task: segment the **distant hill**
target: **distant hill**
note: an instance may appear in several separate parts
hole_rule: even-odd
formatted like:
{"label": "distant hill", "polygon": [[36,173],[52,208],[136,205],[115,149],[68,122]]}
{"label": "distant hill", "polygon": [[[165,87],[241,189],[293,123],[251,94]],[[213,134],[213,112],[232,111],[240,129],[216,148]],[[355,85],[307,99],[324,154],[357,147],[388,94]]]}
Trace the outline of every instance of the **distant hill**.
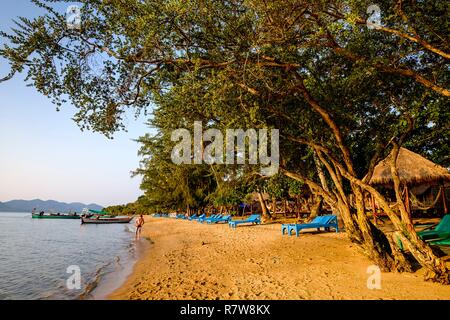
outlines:
{"label": "distant hill", "polygon": [[13,212],[14,210],[9,207],[5,204],[1,202],[0,203],[0,212]]}
{"label": "distant hill", "polygon": [[0,212],[31,212],[35,207],[37,211],[42,211],[49,212],[49,211],[65,213],[70,211],[81,212],[84,208],[88,208],[94,210],[101,210],[104,208],[97,204],[85,204],[77,202],[71,203],[67,203],[50,200],[45,201],[38,199],[33,200],[15,200],[4,202],[0,202]]}

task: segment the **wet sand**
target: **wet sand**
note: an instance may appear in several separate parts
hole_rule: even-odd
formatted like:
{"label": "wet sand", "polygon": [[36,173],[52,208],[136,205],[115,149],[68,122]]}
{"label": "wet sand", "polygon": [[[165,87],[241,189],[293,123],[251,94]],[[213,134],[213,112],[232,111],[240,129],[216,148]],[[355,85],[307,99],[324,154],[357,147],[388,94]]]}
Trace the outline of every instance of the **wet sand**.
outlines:
{"label": "wet sand", "polygon": [[103,300],[107,299],[109,295],[113,293],[123,285],[133,272],[134,266],[137,261],[145,256],[151,243],[143,238],[133,243],[133,249],[129,252],[130,256],[124,261],[115,260],[115,270],[106,274],[95,284],[95,288],[82,297],[83,299],[96,300]]}
{"label": "wet sand", "polygon": [[147,217],[142,235],[150,239],[152,243],[147,251],[136,264],[132,273],[122,287],[108,297],[110,299],[305,299],[450,299],[450,287],[423,281],[423,269],[413,273],[381,273],[381,289],[368,289],[367,284],[369,276],[368,269],[372,264],[346,237],[345,233],[304,233],[300,237],[281,235],[281,224],[275,224],[252,226],[239,226],[235,229],[231,229],[226,225],[207,225],[192,221]]}

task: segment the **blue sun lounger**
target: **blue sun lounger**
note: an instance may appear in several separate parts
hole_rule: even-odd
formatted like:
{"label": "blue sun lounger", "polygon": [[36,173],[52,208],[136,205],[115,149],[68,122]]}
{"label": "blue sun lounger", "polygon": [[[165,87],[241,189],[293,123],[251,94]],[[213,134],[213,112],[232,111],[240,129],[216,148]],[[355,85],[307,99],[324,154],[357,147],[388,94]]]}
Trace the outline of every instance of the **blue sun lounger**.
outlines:
{"label": "blue sun lounger", "polygon": [[207,216],[204,214],[202,214],[196,217],[195,215],[191,217],[192,218],[188,220],[194,221],[198,221],[198,219],[203,219]]}
{"label": "blue sun lounger", "polygon": [[325,215],[323,216],[319,216],[313,219],[310,223],[300,224],[282,224],[282,234],[286,234],[291,235],[292,231],[295,231],[297,238],[301,230],[305,229],[309,229],[313,228],[318,230],[316,231],[320,231],[320,228],[324,228],[326,231],[330,231],[330,228],[334,228],[337,233],[338,229],[337,217],[334,215]]}
{"label": "blue sun lounger", "polygon": [[224,215],[224,216],[217,218],[209,220],[207,220],[208,225],[209,224],[218,223],[228,223],[231,219],[231,215]]}
{"label": "blue sun lounger", "polygon": [[209,221],[210,221],[221,218],[222,216],[222,214],[217,214],[213,215],[209,216],[211,217],[206,218],[199,222],[201,222],[201,223],[205,222],[209,223]]}
{"label": "blue sun lounger", "polygon": [[193,215],[187,218],[189,220],[193,220],[197,219],[198,215],[196,214]]}
{"label": "blue sun lounger", "polygon": [[207,220],[212,219],[213,219],[219,216],[219,214],[214,214],[208,217],[204,216],[206,217],[200,218],[199,217],[198,222],[202,223]]}
{"label": "blue sun lounger", "polygon": [[204,214],[200,215],[200,216],[190,219],[192,221],[200,221],[198,220],[203,219],[207,216]]}
{"label": "blue sun lounger", "polygon": [[249,216],[247,219],[243,220],[231,220],[228,222],[229,226],[229,227],[236,228],[237,225],[240,224],[248,223],[255,224],[260,224],[261,222],[261,216],[257,214],[256,214]]}
{"label": "blue sun lounger", "polygon": [[450,232],[450,214],[448,214],[443,216],[439,223],[435,226],[434,225],[416,233],[424,240],[431,240],[439,238],[448,237],[448,236]]}

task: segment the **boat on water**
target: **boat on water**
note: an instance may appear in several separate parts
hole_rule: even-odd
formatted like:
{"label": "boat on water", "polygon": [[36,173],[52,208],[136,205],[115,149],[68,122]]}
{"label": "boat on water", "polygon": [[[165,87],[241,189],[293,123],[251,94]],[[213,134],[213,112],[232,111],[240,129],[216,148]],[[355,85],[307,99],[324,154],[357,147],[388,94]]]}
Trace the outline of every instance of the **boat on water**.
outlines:
{"label": "boat on water", "polygon": [[101,224],[122,223],[128,223],[134,218],[132,217],[113,217],[107,216],[109,217],[96,216],[92,216],[94,217],[81,217],[81,223],[84,224]]}
{"label": "boat on water", "polygon": [[32,213],[32,218],[37,219],[80,219],[81,217],[80,215],[76,214],[61,214],[47,213],[42,212],[38,213]]}
{"label": "boat on water", "polygon": [[54,214],[41,214],[43,215],[37,214],[32,214],[32,218],[37,219],[79,219],[81,218],[80,215],[61,214],[60,215]]}
{"label": "boat on water", "polygon": [[84,210],[82,215],[81,218],[81,223],[84,224],[101,224],[122,223],[128,223],[134,218],[132,217],[120,217],[112,215],[109,213],[104,211],[100,211],[88,209],[89,210]]}

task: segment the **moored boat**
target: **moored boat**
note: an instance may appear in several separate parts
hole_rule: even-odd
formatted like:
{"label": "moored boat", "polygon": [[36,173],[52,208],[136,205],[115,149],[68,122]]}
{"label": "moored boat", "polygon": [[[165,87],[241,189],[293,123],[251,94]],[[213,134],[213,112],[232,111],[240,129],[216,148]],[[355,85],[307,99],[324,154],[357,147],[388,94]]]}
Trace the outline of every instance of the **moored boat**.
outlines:
{"label": "moored boat", "polygon": [[132,217],[107,217],[96,216],[92,217],[81,217],[81,223],[84,224],[102,224],[121,223],[128,223],[134,218]]}
{"label": "moored boat", "polygon": [[32,218],[37,219],[79,219],[81,218],[80,215],[70,214],[48,214],[32,213]]}

